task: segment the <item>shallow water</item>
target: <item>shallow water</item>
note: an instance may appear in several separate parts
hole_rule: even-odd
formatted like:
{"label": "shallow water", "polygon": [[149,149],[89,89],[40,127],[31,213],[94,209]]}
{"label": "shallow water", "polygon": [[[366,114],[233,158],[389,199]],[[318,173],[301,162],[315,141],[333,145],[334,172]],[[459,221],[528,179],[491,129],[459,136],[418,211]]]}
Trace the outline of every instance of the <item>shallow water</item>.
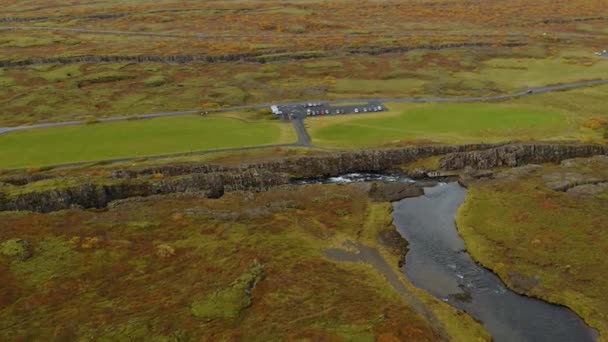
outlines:
{"label": "shallow water", "polygon": [[351,174],[346,174],[335,177],[320,178],[314,179],[297,179],[292,181],[292,184],[300,185],[309,184],[344,184],[351,183],[372,182],[376,181],[385,182],[414,182],[411,179],[397,175],[384,174],[370,173],[349,173]]}
{"label": "shallow water", "polygon": [[517,294],[507,288],[495,274],[475,263],[466,252],[464,242],[457,233],[454,218],[457,210],[464,201],[466,190],[456,183],[442,184],[426,189],[424,196],[404,199],[393,204],[393,213],[394,223],[398,230],[409,242],[409,250],[403,270],[414,285],[466,312],[480,321],[490,333],[495,341],[549,341],[554,342],[593,341],[595,333],[577,315],[567,308]]}

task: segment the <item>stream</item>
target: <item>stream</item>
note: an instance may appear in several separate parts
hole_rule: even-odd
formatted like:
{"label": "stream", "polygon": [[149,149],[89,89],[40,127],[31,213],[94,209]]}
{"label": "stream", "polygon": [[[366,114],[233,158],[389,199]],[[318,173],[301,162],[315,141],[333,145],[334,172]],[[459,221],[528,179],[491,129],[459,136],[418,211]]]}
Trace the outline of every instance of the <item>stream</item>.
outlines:
{"label": "stream", "polygon": [[[598,333],[586,325],[584,321],[567,307],[556,305],[537,299],[518,294],[511,290],[492,272],[473,261],[466,251],[464,242],[457,232],[455,221],[456,212],[465,199],[466,190],[456,182],[442,183],[425,189],[425,195],[401,200],[393,203],[393,219],[398,231],[409,242],[409,250],[402,270],[413,284],[445,302],[465,312],[482,323],[491,335],[494,341],[523,342],[529,341],[574,342],[595,341]],[[293,184],[336,184],[377,181],[386,182],[413,182],[413,180],[397,175],[362,173],[353,173],[336,177],[302,180],[295,180]]]}
{"label": "stream", "polygon": [[521,295],[509,290],[495,274],[474,262],[465,249],[465,243],[458,234],[455,224],[455,216],[466,195],[466,190],[457,183],[441,183],[433,188],[425,188],[425,196],[409,198],[393,203],[393,213],[394,223],[400,233],[409,243],[409,250],[403,270],[413,284],[440,299],[464,311],[482,323],[496,341],[550,341],[554,342],[595,341],[595,332],[586,325],[583,320],[568,308]]}

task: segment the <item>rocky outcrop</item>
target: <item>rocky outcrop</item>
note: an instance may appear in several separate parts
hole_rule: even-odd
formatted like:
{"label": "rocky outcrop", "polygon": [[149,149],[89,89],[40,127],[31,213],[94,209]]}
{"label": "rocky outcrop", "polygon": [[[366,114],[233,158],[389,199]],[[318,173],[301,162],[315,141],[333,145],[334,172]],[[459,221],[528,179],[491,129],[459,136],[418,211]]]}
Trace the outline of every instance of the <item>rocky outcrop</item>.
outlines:
{"label": "rocky outcrop", "polygon": [[531,163],[544,163],[548,162],[557,163],[569,158],[584,157],[588,157],[596,155],[604,155],[608,154],[608,146],[604,145],[584,144],[514,144],[502,146],[481,151],[472,151],[456,153],[443,157],[440,161],[440,168],[447,170],[459,170],[468,167],[475,169],[488,169],[498,167],[513,167]]}
{"label": "rocky outcrop", "polygon": [[399,256],[398,265],[401,268],[405,265],[406,257],[408,250],[408,243],[406,239],[398,232],[394,226],[390,228],[386,229],[379,232],[378,237],[378,241],[390,251],[394,255]]}
{"label": "rocky outcrop", "polygon": [[392,202],[399,201],[405,198],[424,195],[424,190],[422,186],[416,183],[405,183],[401,182],[387,183],[374,182],[369,191],[369,196],[373,201],[382,202]]}
{"label": "rocky outcrop", "polygon": [[83,184],[78,186],[35,192],[24,193],[10,196],[0,193],[0,211],[15,210],[24,210],[42,212],[49,212],[77,207],[82,208],[102,208],[112,201],[134,197],[142,197],[165,194],[194,192],[199,193],[206,197],[213,198],[221,197],[227,191],[251,190],[258,191],[266,190],[271,187],[289,183],[287,175],[254,170],[241,173],[220,173],[200,174],[150,181],[130,180],[108,185],[92,184]]}
{"label": "rocky outcrop", "polygon": [[435,145],[345,152],[312,156],[303,156],[283,158],[266,162],[248,164],[232,168],[219,165],[207,164],[179,164],[156,166],[130,170],[126,169],[112,171],[112,177],[125,178],[133,178],[155,174],[171,176],[196,173],[215,172],[242,172],[246,170],[262,170],[272,172],[286,173],[295,178],[310,179],[337,176],[344,174],[358,172],[386,172],[395,169],[399,166],[416,160],[420,158],[451,153],[488,149],[503,145],[475,144],[469,145]]}
{"label": "rocky outcrop", "polygon": [[597,185],[603,183],[608,183],[608,179],[599,178],[575,172],[557,172],[545,175],[544,174],[543,179],[547,187],[555,191],[565,192],[576,187],[587,185]]}
{"label": "rocky outcrop", "polygon": [[[42,57],[17,60],[0,60],[0,67],[5,68],[33,65],[54,64],[93,63],[146,63],[150,62],[163,63],[191,63],[196,62],[215,63],[238,62],[263,63],[285,60],[297,60],[323,57],[329,54],[324,52],[311,54],[285,50],[274,50],[255,53],[246,53],[215,55],[121,55],[89,55],[62,57]],[[380,47],[369,46],[350,49],[347,53],[354,54],[361,54],[378,55],[392,53],[405,52],[422,49],[429,50],[439,50],[461,48],[488,47],[496,44],[486,42],[460,43],[449,43],[432,45],[428,44],[414,46]],[[525,45],[521,43],[505,43],[504,46],[511,47]]]}
{"label": "rocky outcrop", "polygon": [[114,63],[118,62],[127,63],[144,63],[148,62],[169,63],[180,63],[201,62],[212,63],[245,61],[257,56],[252,54],[231,54],[229,55],[174,55],[170,56],[150,55],[138,55],[134,56],[118,55],[109,56],[97,55],[91,55],[64,57],[49,57],[31,58],[19,60],[8,60],[0,61],[0,67],[13,67],[33,65],[54,64],[59,64],[63,65],[77,63]]}
{"label": "rocky outcrop", "polygon": [[25,185],[31,182],[35,182],[41,180],[53,178],[51,175],[40,173],[35,173],[33,174],[17,175],[0,178],[0,183],[4,183],[19,186]]}
{"label": "rocky outcrop", "polygon": [[608,180],[603,182],[595,183],[580,185],[573,187],[567,190],[568,195],[569,194],[583,196],[592,196],[597,195],[608,192]]}
{"label": "rocky outcrop", "polygon": [[[0,211],[13,210],[26,210],[47,212],[75,207],[90,208],[102,208],[112,201],[136,197],[185,193],[200,193],[204,196],[212,198],[220,197],[227,191],[263,191],[271,187],[290,183],[293,178],[315,179],[359,172],[384,172],[399,171],[400,166],[418,159],[438,155],[446,155],[440,162],[442,167],[451,170],[468,167],[473,170],[483,170],[503,166],[516,166],[529,163],[560,162],[565,159],[603,154],[608,154],[608,146],[600,145],[568,144],[535,144],[481,145],[437,145],[357,151],[311,156],[299,156],[233,167],[221,165],[191,163],[112,171],[111,179],[102,184],[87,183],[78,186],[35,192],[27,192],[17,189],[11,194],[0,194]],[[381,191],[376,190],[378,198],[398,198],[420,190],[387,188]],[[492,173],[488,171],[469,172],[479,177],[493,177]]]}

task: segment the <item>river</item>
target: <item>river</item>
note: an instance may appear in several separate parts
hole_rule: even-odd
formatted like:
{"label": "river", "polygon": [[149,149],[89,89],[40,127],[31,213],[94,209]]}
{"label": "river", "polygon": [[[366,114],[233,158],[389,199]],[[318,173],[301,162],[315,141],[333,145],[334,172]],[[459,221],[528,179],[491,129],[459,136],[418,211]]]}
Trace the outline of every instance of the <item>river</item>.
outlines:
{"label": "river", "polygon": [[425,189],[425,196],[404,199],[393,204],[393,213],[394,223],[401,235],[409,241],[409,249],[403,271],[414,285],[425,290],[440,299],[466,312],[481,322],[490,333],[495,341],[535,341],[567,342],[578,341],[593,341],[595,334],[576,314],[566,307],[555,305],[536,299],[520,295],[508,289],[495,274],[475,263],[465,250],[465,243],[458,234],[455,224],[455,214],[465,198],[466,190],[457,183],[442,183],[434,187]]}
{"label": "river", "polygon": [[[413,284],[449,304],[468,313],[483,324],[496,342],[583,342],[596,340],[597,332],[586,325],[583,320],[567,307],[552,304],[513,292],[493,273],[475,262],[466,251],[465,244],[457,231],[454,216],[466,197],[466,190],[456,182],[451,183],[440,183],[433,187],[425,188],[425,195],[401,200],[393,203],[393,219],[398,231],[409,242],[409,250],[402,270]],[[336,184],[377,181],[386,182],[413,182],[413,180],[394,174],[390,175],[363,173],[353,173],[336,177],[302,180],[295,180],[293,184]]]}

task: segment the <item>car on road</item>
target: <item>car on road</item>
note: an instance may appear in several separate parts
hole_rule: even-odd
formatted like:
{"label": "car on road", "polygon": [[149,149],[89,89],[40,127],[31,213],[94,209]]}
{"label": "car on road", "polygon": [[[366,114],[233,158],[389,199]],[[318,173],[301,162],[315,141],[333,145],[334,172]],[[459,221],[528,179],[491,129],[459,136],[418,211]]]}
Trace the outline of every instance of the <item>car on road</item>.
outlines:
{"label": "car on road", "polygon": [[359,113],[359,109],[357,108],[355,108],[354,111],[355,113]]}

